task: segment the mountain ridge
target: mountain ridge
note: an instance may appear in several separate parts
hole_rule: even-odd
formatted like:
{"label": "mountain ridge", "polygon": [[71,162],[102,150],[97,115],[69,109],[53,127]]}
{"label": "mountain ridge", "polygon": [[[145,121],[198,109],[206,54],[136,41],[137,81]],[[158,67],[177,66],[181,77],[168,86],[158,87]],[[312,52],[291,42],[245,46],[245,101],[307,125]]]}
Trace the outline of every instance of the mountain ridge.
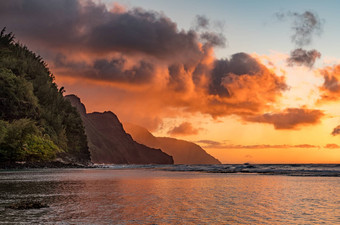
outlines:
{"label": "mountain ridge", "polygon": [[147,146],[155,148],[159,148],[168,154],[173,156],[174,164],[221,164],[221,162],[206,152],[203,148],[196,144],[191,142],[174,138],[168,137],[156,137],[153,135],[145,128],[131,123],[126,122],[123,124],[125,130],[132,136],[134,140]]}
{"label": "mountain ridge", "polygon": [[137,142],[128,134],[125,131],[117,116],[112,111],[86,113],[86,107],[76,95],[68,95],[64,97],[69,100],[74,107],[76,107],[82,118],[88,140],[89,149],[91,153],[91,161],[94,163],[103,163],[107,164],[111,163],[120,164],[173,164],[173,158],[159,149],[151,148]]}

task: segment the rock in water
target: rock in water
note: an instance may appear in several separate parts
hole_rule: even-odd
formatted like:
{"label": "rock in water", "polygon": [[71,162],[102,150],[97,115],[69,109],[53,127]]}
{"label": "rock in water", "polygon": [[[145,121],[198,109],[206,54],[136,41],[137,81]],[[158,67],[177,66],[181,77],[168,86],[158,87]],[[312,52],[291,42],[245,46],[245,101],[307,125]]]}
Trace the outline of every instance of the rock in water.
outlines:
{"label": "rock in water", "polygon": [[6,207],[7,208],[13,209],[16,210],[22,210],[33,209],[37,209],[49,207],[48,205],[37,201],[24,201],[20,202],[14,203]]}

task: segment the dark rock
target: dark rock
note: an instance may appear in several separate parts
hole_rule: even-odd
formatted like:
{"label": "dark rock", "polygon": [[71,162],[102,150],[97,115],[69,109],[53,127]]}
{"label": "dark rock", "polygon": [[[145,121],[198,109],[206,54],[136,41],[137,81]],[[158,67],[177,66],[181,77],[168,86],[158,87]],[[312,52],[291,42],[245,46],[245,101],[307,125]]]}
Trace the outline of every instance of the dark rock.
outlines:
{"label": "dark rock", "polygon": [[49,161],[51,162],[24,162],[0,163],[0,169],[18,169],[37,168],[86,168],[91,167],[91,164],[83,164],[71,162],[53,161]]}
{"label": "dark rock", "polygon": [[7,208],[16,210],[20,210],[37,209],[49,207],[47,204],[36,201],[24,201],[20,202],[14,203],[8,206],[5,207]]}

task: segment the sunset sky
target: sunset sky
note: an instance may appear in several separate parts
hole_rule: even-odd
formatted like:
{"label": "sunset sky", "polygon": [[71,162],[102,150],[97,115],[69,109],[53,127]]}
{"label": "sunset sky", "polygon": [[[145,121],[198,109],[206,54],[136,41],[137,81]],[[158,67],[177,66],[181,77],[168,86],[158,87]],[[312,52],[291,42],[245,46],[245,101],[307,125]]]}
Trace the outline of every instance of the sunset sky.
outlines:
{"label": "sunset sky", "polygon": [[1,0],[0,5],[0,26],[15,34],[17,40],[42,56],[49,66],[59,87],[64,86],[67,94],[77,94],[86,106],[88,112],[112,110],[121,121],[130,122],[145,127],[156,136],[169,136],[194,142],[200,145],[209,153],[225,163],[340,163],[340,82],[340,56],[339,1],[305,1],[239,0],[219,1],[215,0],[207,1],[190,0],[182,1],[139,0],[113,1],[43,0]]}

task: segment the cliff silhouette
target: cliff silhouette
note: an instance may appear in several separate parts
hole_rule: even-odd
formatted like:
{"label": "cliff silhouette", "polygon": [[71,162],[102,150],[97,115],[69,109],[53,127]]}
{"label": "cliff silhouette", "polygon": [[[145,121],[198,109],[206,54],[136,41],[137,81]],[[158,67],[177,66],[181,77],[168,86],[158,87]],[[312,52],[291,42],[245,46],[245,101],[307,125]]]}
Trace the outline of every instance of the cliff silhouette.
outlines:
{"label": "cliff silhouette", "polygon": [[86,109],[77,96],[73,95],[68,95],[64,97],[70,101],[73,106],[76,107],[82,118],[88,140],[88,144],[91,155],[91,160],[93,163],[120,164],[173,164],[173,158],[159,149],[151,148],[137,142],[133,140],[131,136],[124,131],[123,127],[118,118],[113,112],[107,111],[100,113],[101,112],[86,113]]}
{"label": "cliff silhouette", "polygon": [[124,129],[138,142],[150,147],[163,149],[162,150],[173,157],[175,164],[221,164],[221,162],[209,154],[202,148],[198,145],[194,143],[186,141],[173,138],[165,137],[156,137],[151,134],[148,130],[140,126],[129,123],[124,123]]}

